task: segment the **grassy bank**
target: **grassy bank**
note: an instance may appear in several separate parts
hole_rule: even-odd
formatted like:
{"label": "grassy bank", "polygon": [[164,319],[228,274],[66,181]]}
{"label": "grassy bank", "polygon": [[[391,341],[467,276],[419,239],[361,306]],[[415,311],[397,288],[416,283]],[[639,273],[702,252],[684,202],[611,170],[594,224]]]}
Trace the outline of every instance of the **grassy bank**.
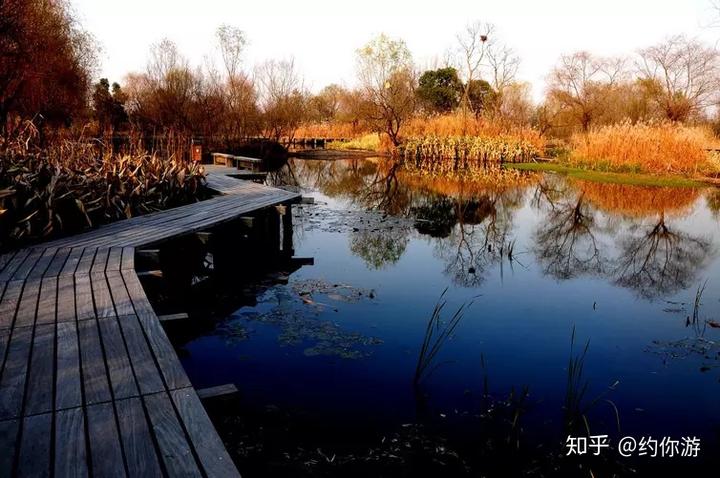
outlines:
{"label": "grassy bank", "polygon": [[553,162],[537,162],[535,163],[506,163],[502,165],[507,169],[542,172],[551,172],[565,175],[569,177],[583,180],[606,183],[645,186],[680,187],[700,188],[708,185],[702,181],[679,175],[658,175],[643,173],[626,173],[601,171]]}
{"label": "grassy bank", "polygon": [[369,133],[348,141],[336,142],[331,142],[327,144],[326,148],[330,150],[345,151],[368,151],[379,152],[382,148],[382,144],[380,136],[375,133]]}

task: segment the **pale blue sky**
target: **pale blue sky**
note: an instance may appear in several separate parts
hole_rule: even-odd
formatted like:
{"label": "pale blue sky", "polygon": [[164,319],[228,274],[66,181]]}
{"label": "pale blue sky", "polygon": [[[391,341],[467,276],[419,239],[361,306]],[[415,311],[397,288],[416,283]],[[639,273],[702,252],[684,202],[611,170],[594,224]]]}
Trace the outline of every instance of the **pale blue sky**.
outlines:
{"label": "pale blue sky", "polygon": [[219,24],[228,23],[244,30],[250,42],[246,57],[246,69],[265,59],[294,57],[307,85],[314,91],[331,82],[352,86],[354,79],[354,51],[376,34],[382,32],[405,39],[419,65],[426,65],[456,43],[455,35],[469,21],[476,19],[495,23],[500,37],[517,51],[522,60],[519,78],[532,83],[535,98],[543,94],[547,73],[561,54],[583,49],[602,55],[631,53],[639,48],[661,41],[667,35],[681,33],[699,37],[713,44],[720,40],[720,28],[709,28],[716,15],[711,8],[711,0],[613,0],[591,1],[569,0],[522,1],[518,0],[461,0],[411,1],[369,0],[350,2],[322,0],[255,0],[249,1],[197,0],[71,0],[83,23],[100,41],[103,47],[101,74],[117,82],[129,71],[142,71],[146,63],[150,45],[165,37],[175,41],[193,64],[201,64],[203,56],[216,51],[214,33]]}

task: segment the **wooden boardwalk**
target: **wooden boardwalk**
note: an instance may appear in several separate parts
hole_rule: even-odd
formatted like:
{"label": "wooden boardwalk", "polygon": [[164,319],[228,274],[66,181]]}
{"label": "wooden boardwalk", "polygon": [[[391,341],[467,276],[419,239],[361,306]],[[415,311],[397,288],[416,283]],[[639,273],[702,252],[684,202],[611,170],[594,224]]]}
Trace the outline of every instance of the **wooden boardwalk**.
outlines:
{"label": "wooden boardwalk", "polygon": [[224,195],[202,202],[119,222],[78,235],[0,256],[0,476],[207,476],[212,477],[239,476],[183,369],[141,285],[134,268],[135,247],[198,231],[262,208],[298,200],[297,194],[227,177],[210,169],[208,184]]}

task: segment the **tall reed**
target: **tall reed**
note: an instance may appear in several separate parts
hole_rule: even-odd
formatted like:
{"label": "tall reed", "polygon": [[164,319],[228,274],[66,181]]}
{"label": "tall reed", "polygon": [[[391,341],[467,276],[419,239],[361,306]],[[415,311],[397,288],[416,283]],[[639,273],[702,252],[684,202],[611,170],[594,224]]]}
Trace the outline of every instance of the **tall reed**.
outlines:
{"label": "tall reed", "polygon": [[571,138],[573,149],[569,160],[572,164],[599,169],[626,172],[636,172],[684,174],[720,174],[720,164],[707,149],[713,146],[716,141],[711,132],[705,128],[683,126],[671,123],[649,124],[636,124],[624,123],[599,128],[584,134],[576,134]]}
{"label": "tall reed", "polygon": [[472,302],[461,305],[447,322],[443,321],[441,314],[446,304],[445,295],[448,289],[446,288],[442,293],[435,306],[426,327],[425,333],[419,354],[413,381],[415,385],[419,384],[422,380],[432,373],[440,364],[434,365],[434,360],[444,344],[449,340],[462,319],[464,315],[465,310],[471,306]]}

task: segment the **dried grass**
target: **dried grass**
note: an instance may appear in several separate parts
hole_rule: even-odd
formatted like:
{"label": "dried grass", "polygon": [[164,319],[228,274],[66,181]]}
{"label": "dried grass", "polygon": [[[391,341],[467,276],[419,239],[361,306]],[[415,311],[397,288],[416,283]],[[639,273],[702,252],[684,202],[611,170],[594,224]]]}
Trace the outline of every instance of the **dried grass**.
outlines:
{"label": "dried grass", "polygon": [[625,172],[638,172],[693,175],[702,174],[716,174],[720,172],[720,161],[706,150],[715,143],[715,139],[709,129],[698,127],[691,127],[668,123],[654,124],[634,124],[624,123],[600,128],[585,134],[575,134],[572,139],[573,151],[568,159],[572,164],[602,170]]}
{"label": "dried grass", "polygon": [[92,143],[77,141],[63,141],[45,149],[33,148],[31,136],[0,146],[0,249],[7,249],[67,234],[77,233],[90,227],[197,201],[208,194],[204,186],[204,171],[201,165],[180,160],[172,155],[166,158],[154,154],[142,153],[97,156],[97,148]]}

